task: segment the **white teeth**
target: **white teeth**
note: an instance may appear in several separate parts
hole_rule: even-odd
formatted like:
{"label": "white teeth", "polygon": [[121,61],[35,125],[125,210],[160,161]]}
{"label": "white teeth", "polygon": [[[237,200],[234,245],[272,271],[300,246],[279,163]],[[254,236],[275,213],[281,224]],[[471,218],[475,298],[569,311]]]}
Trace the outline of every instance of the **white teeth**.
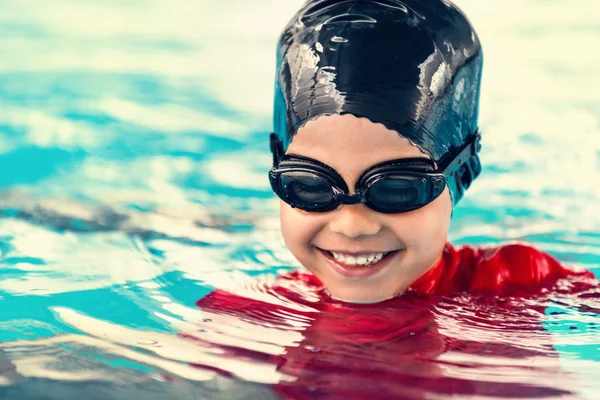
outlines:
{"label": "white teeth", "polygon": [[356,257],[350,255],[346,255],[342,253],[330,252],[335,260],[347,265],[352,266],[358,265],[359,266],[366,266],[375,263],[379,261],[389,253],[376,253],[358,256]]}

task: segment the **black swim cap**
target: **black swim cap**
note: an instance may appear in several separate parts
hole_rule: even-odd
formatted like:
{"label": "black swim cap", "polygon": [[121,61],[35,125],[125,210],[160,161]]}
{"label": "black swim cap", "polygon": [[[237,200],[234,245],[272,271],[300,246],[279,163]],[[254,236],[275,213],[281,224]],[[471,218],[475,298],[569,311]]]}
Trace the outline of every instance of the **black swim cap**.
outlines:
{"label": "black swim cap", "polygon": [[[478,36],[463,13],[448,0],[310,0],[294,16],[281,35],[278,48],[274,119],[274,130],[286,149],[299,128],[309,121],[323,115],[348,114],[367,118],[401,134],[426,153],[439,165],[456,154],[459,148],[477,133],[479,94],[483,58]],[[454,206],[481,170],[478,155],[473,155],[449,183]]]}

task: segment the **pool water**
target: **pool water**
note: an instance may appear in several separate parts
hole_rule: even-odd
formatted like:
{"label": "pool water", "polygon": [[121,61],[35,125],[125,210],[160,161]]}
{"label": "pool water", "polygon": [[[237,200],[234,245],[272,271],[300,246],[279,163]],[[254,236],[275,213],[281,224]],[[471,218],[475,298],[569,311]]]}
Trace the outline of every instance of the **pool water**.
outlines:
{"label": "pool water", "polygon": [[[569,295],[568,282],[538,296],[483,299],[464,294],[432,299],[404,298],[385,308],[336,306],[336,312],[321,307],[309,289],[287,299],[270,290],[273,276],[299,267],[280,239],[276,203],[266,176],[271,160],[268,147],[276,36],[302,0],[179,1],[56,0],[52,2],[5,0],[0,3],[0,187],[0,399],[216,398],[220,399],[317,398],[461,398],[597,398],[600,393],[600,288],[591,287]],[[484,245],[524,239],[566,263],[600,273],[600,80],[599,61],[600,19],[595,0],[556,1],[518,0],[489,1],[457,0],[476,27],[484,47],[485,61],[481,116],[484,172],[455,211],[451,231],[452,243]],[[221,303],[214,289],[233,291],[250,299],[244,304]],[[451,342],[453,350],[441,351]]]}

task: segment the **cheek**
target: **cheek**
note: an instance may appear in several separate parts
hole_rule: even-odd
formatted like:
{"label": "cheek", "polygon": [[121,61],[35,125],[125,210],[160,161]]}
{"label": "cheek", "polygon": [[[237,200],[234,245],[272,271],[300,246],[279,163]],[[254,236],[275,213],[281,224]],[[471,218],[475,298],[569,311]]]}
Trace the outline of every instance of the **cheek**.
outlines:
{"label": "cheek", "polygon": [[307,263],[307,259],[312,251],[311,244],[313,240],[324,226],[323,219],[316,215],[292,208],[284,202],[280,200],[280,218],[281,230],[285,243],[295,257],[303,264]]}
{"label": "cheek", "polygon": [[447,188],[436,200],[425,207],[406,214],[401,214],[393,218],[390,225],[392,229],[407,246],[407,249],[418,256],[427,256],[430,252],[438,253],[442,250],[447,241],[452,209],[451,198]]}

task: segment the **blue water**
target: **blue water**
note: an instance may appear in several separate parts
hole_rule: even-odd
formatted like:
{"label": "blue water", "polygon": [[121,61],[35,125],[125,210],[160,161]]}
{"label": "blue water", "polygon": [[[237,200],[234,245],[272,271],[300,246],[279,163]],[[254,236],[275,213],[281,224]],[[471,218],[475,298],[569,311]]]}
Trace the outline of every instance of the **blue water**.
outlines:
{"label": "blue water", "polygon": [[[194,303],[215,288],[228,288],[257,276],[290,270],[299,267],[280,239],[276,203],[266,176],[270,161],[266,139],[269,132],[275,40],[280,29],[302,0],[207,1],[84,1],[26,2],[6,0],[0,2],[0,216],[0,390],[12,398],[77,398],[84,390],[88,398],[120,398],[143,395],[147,398],[268,398],[263,380],[240,372],[253,368],[247,365],[230,368],[240,379],[199,376],[201,372],[188,364],[207,355],[174,336],[204,318]],[[527,240],[563,262],[600,272],[600,73],[597,67],[600,24],[594,0],[566,1],[507,0],[498,3],[464,0],[457,2],[471,18],[484,44],[485,66],[481,114],[484,172],[455,211],[451,233],[453,243],[492,244],[513,240]],[[575,377],[574,392],[585,398],[599,393],[600,337],[590,326],[600,318],[559,304],[547,309],[548,323],[543,326],[552,333],[562,369]],[[166,373],[182,378],[177,385],[159,377]]]}

